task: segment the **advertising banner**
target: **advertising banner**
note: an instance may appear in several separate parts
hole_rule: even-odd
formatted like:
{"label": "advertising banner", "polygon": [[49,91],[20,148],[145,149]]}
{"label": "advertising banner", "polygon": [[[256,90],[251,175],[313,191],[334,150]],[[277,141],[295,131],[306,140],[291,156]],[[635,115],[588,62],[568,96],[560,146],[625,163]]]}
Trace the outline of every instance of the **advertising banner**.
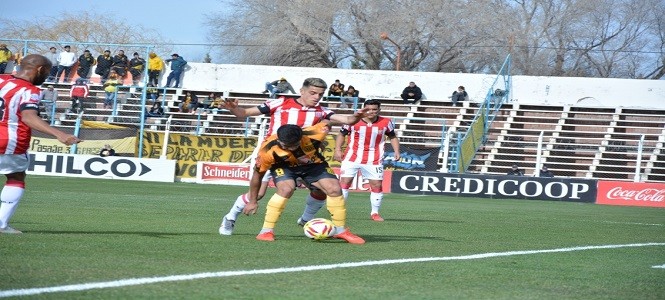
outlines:
{"label": "advertising banner", "polygon": [[400,170],[423,171],[434,171],[438,170],[438,155],[440,151],[440,147],[430,148],[418,148],[408,145],[400,145],[400,155],[401,157],[399,161],[395,161],[394,156],[394,151],[389,143],[385,144],[384,160],[383,164],[385,170]]}
{"label": "advertising banner", "polygon": [[[135,156],[135,149],[137,137],[136,133],[137,129],[128,129],[81,129],[79,133],[79,138],[83,141],[76,145],[77,150],[76,154],[82,154],[97,155],[105,144],[110,144],[115,151],[117,155],[130,156]],[[38,131],[33,131],[29,152],[40,152],[69,154],[72,146],[67,146],[61,143],[56,139]],[[71,133],[69,128],[61,128],[65,131]]]}
{"label": "advertising banner", "polygon": [[665,184],[659,183],[641,183],[617,181],[603,181],[598,181],[598,193],[596,203],[599,204],[609,205],[630,206],[665,207]]}
{"label": "advertising banner", "polygon": [[487,198],[522,199],[547,200],[582,202],[593,203],[596,199],[596,192],[597,180],[583,179],[526,177],[441,173],[435,172],[421,172],[393,171],[391,191],[397,193],[432,195],[440,195]]}
{"label": "advertising banner", "polygon": [[143,159],[114,156],[103,157],[90,155],[79,155],[43,153],[30,153],[30,163],[27,174],[58,176],[113,179],[147,181],[162,182],[174,182],[175,166],[175,162],[171,160],[149,159]]}

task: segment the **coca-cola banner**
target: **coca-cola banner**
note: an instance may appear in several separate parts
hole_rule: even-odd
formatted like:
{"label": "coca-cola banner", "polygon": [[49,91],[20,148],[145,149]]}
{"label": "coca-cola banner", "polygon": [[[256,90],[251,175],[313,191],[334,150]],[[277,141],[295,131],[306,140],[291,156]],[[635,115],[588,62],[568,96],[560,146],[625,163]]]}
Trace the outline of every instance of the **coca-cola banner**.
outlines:
{"label": "coca-cola banner", "polygon": [[665,207],[665,184],[659,183],[642,183],[613,181],[598,181],[598,187],[597,204],[628,206],[638,206],[661,207]]}
{"label": "coca-cola banner", "polygon": [[523,199],[567,201],[593,203],[596,199],[596,191],[597,180],[565,178],[561,177],[550,178],[536,177],[467,174],[460,174],[429,172],[393,171],[391,188],[392,192],[398,193],[432,195],[441,195],[486,198]]}

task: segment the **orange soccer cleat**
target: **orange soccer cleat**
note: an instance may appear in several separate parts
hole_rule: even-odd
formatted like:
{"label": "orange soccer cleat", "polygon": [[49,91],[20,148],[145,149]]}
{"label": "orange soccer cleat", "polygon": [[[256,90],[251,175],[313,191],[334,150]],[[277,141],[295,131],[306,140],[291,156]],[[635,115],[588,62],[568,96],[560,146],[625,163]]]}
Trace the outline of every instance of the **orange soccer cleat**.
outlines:
{"label": "orange soccer cleat", "polygon": [[379,222],[383,222],[384,220],[378,213],[375,213],[371,214],[371,219],[374,221]]}
{"label": "orange soccer cleat", "polygon": [[352,244],[364,244],[365,240],[358,236],[350,232],[351,231],[347,228],[342,232],[333,236],[334,238],[343,239]]}
{"label": "orange soccer cleat", "polygon": [[257,235],[256,238],[258,240],[271,242],[275,240],[274,235],[275,234],[271,231],[266,231],[268,232],[264,232]]}

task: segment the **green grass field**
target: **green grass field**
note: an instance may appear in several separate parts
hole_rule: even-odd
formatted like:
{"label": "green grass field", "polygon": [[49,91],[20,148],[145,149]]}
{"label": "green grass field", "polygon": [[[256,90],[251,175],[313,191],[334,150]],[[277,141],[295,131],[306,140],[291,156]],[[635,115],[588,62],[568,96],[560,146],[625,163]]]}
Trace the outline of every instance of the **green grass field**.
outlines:
{"label": "green grass field", "polygon": [[[386,299],[665,299],[665,269],[652,267],[665,265],[665,209],[618,207],[561,202],[436,197],[386,194],[382,211],[387,222],[377,223],[369,220],[368,194],[353,193],[348,202],[348,224],[354,232],[367,240],[366,245],[350,245],[337,240],[317,242],[306,239],[296,221],[303,208],[305,191],[298,191],[287,207],[276,229],[277,242],[269,243],[254,240],[262,223],[266,198],[258,215],[239,218],[234,236],[220,236],[217,232],[220,220],[238,194],[247,188],[179,183],[154,183],[32,176],[28,178],[28,189],[11,223],[23,235],[0,235],[0,295],[12,295],[21,291],[28,293],[22,299]],[[630,247],[577,249],[584,246],[623,245],[657,243]],[[296,267],[316,265],[326,269],[305,271]],[[107,283],[106,287],[89,289],[88,283]],[[564,249],[556,252],[518,251]],[[435,257],[432,261],[408,260]],[[342,263],[375,262],[357,265]],[[328,218],[327,210],[318,215]]]}

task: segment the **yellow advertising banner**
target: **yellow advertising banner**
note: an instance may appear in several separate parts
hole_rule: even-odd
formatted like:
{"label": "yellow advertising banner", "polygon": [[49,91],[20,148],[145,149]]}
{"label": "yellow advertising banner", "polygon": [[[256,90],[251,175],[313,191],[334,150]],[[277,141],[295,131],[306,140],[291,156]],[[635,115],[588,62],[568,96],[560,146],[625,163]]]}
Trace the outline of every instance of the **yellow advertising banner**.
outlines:
{"label": "yellow advertising banner", "polygon": [[[95,140],[85,140],[77,144],[77,154],[98,155],[102,147],[106,144],[110,144],[116,153],[131,154],[135,154],[136,137],[125,137],[127,138]],[[54,153],[69,154],[71,146],[67,146],[59,142],[58,139],[33,136],[31,142],[29,152],[39,152]]]}

